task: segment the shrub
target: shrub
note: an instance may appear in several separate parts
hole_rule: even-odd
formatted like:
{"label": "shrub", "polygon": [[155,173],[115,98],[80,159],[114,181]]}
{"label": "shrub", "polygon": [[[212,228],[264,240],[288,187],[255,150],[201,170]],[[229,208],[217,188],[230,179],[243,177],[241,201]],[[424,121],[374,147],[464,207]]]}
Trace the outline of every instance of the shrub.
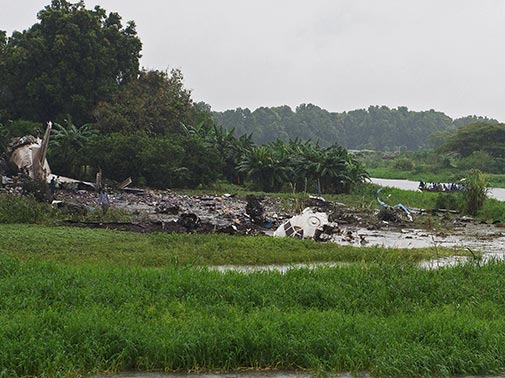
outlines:
{"label": "shrub", "polygon": [[395,160],[394,166],[395,168],[404,171],[411,171],[415,169],[415,164],[411,159],[404,157],[402,157]]}
{"label": "shrub", "polygon": [[464,211],[471,215],[476,215],[477,211],[482,208],[487,197],[487,188],[488,184],[487,180],[485,176],[480,170],[472,169],[466,178],[465,183],[465,189],[462,194],[464,203]]}
{"label": "shrub", "polygon": [[48,204],[37,201],[33,196],[27,196],[21,197],[8,194],[0,195],[0,223],[46,223],[57,219],[59,212]]}
{"label": "shrub", "polygon": [[23,194],[33,196],[33,198],[40,202],[50,203],[53,199],[47,182],[43,181],[34,180],[28,177],[24,177],[22,184],[22,190]]}
{"label": "shrub", "polygon": [[457,194],[453,193],[447,194],[449,193],[440,193],[437,197],[435,204],[435,208],[438,209],[456,210],[461,208],[462,207],[462,203],[461,196]]}

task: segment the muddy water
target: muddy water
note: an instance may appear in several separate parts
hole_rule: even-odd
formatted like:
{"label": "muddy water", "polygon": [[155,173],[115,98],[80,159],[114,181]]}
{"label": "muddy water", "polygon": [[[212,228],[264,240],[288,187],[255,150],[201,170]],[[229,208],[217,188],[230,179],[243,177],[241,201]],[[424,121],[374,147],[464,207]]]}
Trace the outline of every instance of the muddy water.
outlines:
{"label": "muddy water", "polygon": [[437,247],[467,249],[492,254],[499,254],[505,251],[505,231],[492,225],[469,224],[465,227],[460,229],[452,230],[450,234],[437,233],[432,231],[417,229],[405,229],[397,231],[383,229],[370,231],[364,228],[349,228],[353,236],[351,240],[345,236],[337,235],[333,237],[332,241],[341,245],[370,246],[378,246],[388,248],[400,248],[404,249]]}
{"label": "muddy water", "polygon": [[350,239],[342,236],[334,236],[332,241],[341,245],[380,246],[380,247],[409,249],[414,248],[451,248],[465,251],[468,256],[455,256],[447,258],[428,261],[421,263],[421,267],[432,268],[451,266],[473,259],[473,255],[479,255],[482,262],[505,260],[505,231],[492,225],[466,224],[466,226],[454,230],[448,235],[417,229],[408,229],[397,231],[383,230],[371,231],[360,228],[353,230],[354,238]]}
{"label": "muddy water", "polygon": [[[407,180],[393,179],[389,179],[371,178],[372,183],[382,186],[398,188],[398,189],[407,190],[417,191],[418,189],[419,182]],[[500,201],[505,201],[505,188],[488,188],[488,194],[490,198],[496,199]]]}
{"label": "muddy water", "polygon": [[[342,234],[334,235],[331,241],[339,245],[363,247],[377,246],[381,247],[406,249],[419,248],[451,248],[464,251],[467,256],[457,256],[421,262],[420,266],[426,268],[434,268],[446,266],[452,266],[473,259],[472,251],[483,263],[495,260],[505,260],[505,230],[491,225],[469,223],[451,231],[450,236],[430,231],[418,229],[390,230],[384,229],[371,231],[364,228],[350,227],[343,230]],[[217,266],[209,268],[223,272],[232,270],[244,273],[249,273],[261,271],[275,271],[284,273],[291,269],[304,268],[314,269],[321,266],[334,267],[349,265],[345,263],[310,263],[308,264],[272,265],[258,266],[239,266],[229,265]]]}

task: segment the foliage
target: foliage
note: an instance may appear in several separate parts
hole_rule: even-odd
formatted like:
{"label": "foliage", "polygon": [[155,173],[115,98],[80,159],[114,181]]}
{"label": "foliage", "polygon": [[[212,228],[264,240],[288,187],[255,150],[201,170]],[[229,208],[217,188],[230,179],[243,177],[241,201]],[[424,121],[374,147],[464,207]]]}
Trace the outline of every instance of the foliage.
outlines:
{"label": "foliage", "polygon": [[395,162],[394,167],[399,170],[404,171],[411,171],[415,168],[415,164],[411,159],[404,157],[402,157],[395,160]]}
{"label": "foliage", "polygon": [[25,175],[22,179],[22,193],[25,195],[30,195],[36,200],[40,202],[50,203],[53,199],[49,187],[48,183],[44,181],[35,180]]}
{"label": "foliage", "polygon": [[5,71],[0,84],[0,109],[5,109],[11,119],[23,118],[36,122],[61,119],[70,113],[79,124],[91,121],[91,113],[98,101],[109,99],[120,87],[136,77],[138,72],[141,44],[132,21],[123,27],[119,13],[107,13],[97,5],[93,10],[87,10],[83,1],[72,3],[66,0],[54,0],[37,14],[38,22],[24,32],[14,32],[7,42],[2,44],[1,65]]}
{"label": "foliage", "polygon": [[495,157],[491,156],[488,152],[482,150],[478,150],[473,152],[469,155],[465,157],[461,157],[457,162],[457,167],[461,170],[467,171],[471,169],[477,169],[484,172],[495,173],[505,173],[505,157]]}
{"label": "foliage", "polygon": [[215,147],[206,145],[200,140],[182,135],[162,136],[155,137],[140,133],[128,135],[114,133],[107,135],[98,135],[92,138],[85,150],[86,162],[95,170],[102,169],[104,176],[117,181],[121,181],[128,177],[132,178],[137,185],[147,185],[158,188],[193,188],[199,185],[206,185],[216,180],[221,172],[222,165]]}
{"label": "foliage", "polygon": [[445,144],[439,149],[443,152],[456,152],[465,157],[469,156],[476,151],[482,151],[496,158],[505,158],[505,124],[477,123],[473,123],[460,127],[453,136],[449,138]]}
{"label": "foliage", "polygon": [[96,133],[93,129],[93,124],[87,124],[77,127],[68,119],[64,119],[65,125],[55,123],[53,126],[50,143],[48,158],[50,165],[54,171],[61,175],[71,177],[80,177],[80,169],[83,165],[83,150],[88,142]]}
{"label": "foliage", "polygon": [[238,166],[238,170],[243,173],[249,178],[262,190],[267,192],[282,191],[283,184],[287,184],[293,168],[289,162],[289,157],[283,149],[275,149],[270,146],[259,146],[247,152]]}
{"label": "foliage", "polygon": [[458,210],[462,208],[462,199],[460,194],[452,193],[438,193],[438,195],[435,204],[435,209],[439,209]]}
{"label": "foliage", "polygon": [[[368,149],[396,151],[400,149],[415,150],[421,149],[446,138],[453,133],[456,127],[476,119],[492,123],[497,121],[478,117],[468,117],[454,121],[445,114],[432,110],[419,112],[409,111],[405,106],[392,109],[385,106],[371,106],[367,109],[360,109],[342,113],[331,113],[313,104],[302,104],[293,111],[289,106],[272,107],[268,108],[262,107],[252,111],[240,108],[213,113],[214,119],[217,123],[230,131],[233,127],[239,135],[252,133],[254,141],[259,144],[266,144],[278,139],[285,141],[292,139],[310,140],[317,141],[323,146],[338,144],[349,149]],[[431,136],[436,133],[440,136],[435,139]]]}
{"label": "foliage", "polygon": [[333,146],[322,148],[309,142],[302,142],[298,140],[292,140],[287,143],[278,140],[270,144],[256,147],[246,153],[238,165],[238,171],[244,173],[262,190],[267,192],[280,191],[288,185],[296,191],[296,189],[319,191],[323,193],[349,193],[355,185],[364,181],[369,177],[362,165],[351,157],[346,150],[339,146]]}
{"label": "foliage", "polygon": [[239,163],[246,154],[250,153],[254,146],[251,135],[243,135],[237,138],[235,135],[235,128],[229,131],[217,125],[212,122],[211,125],[201,122],[195,127],[183,124],[183,130],[186,135],[196,138],[206,146],[211,146],[215,148],[219,154],[219,158],[223,165],[223,175],[229,182],[239,184],[243,183],[244,179],[243,175],[237,167]]}
{"label": "foliage", "polygon": [[457,127],[475,123],[481,123],[496,124],[500,123],[497,120],[486,117],[473,115],[469,115],[471,116],[467,116],[456,119],[453,120],[453,124]]}
{"label": "foliage", "polygon": [[8,223],[12,224],[23,223],[53,223],[59,219],[59,213],[46,202],[42,202],[38,200],[33,196],[23,196],[23,197],[6,194],[0,194],[0,223],[4,224]]}
{"label": "foliage", "polygon": [[485,176],[481,171],[477,170],[471,170],[469,174],[466,176],[465,183],[465,189],[462,194],[465,207],[464,209],[468,214],[475,215],[483,206],[487,197],[487,190],[488,184],[487,180]]}
{"label": "foliage", "polygon": [[0,122],[0,153],[5,150],[10,141],[14,138],[23,136],[28,135],[40,136],[44,133],[40,123],[37,123],[20,119],[16,120],[8,120],[4,122]]}
{"label": "foliage", "polygon": [[201,118],[202,111],[193,104],[190,91],[184,88],[182,71],[174,68],[169,74],[163,71],[149,70],[142,70],[137,78],[126,85],[108,101],[101,102],[95,110],[94,114],[97,120],[97,128],[104,133],[119,132],[129,134],[141,131],[151,135],[164,135],[181,132],[181,124],[191,124],[196,120]]}

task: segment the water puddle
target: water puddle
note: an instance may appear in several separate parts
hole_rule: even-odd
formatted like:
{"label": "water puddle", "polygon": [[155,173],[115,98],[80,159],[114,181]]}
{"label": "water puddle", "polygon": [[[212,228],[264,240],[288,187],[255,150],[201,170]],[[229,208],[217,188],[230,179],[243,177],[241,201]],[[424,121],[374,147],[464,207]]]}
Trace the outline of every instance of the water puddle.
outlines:
{"label": "water puddle", "polygon": [[[492,261],[505,261],[505,235],[503,231],[491,225],[483,225],[469,224],[464,227],[453,230],[448,235],[420,229],[389,230],[385,229],[377,230],[369,230],[365,228],[351,227],[343,229],[341,233],[333,235],[330,242],[345,246],[366,247],[376,246],[386,248],[405,249],[428,248],[447,248],[466,252],[465,256],[455,256],[421,262],[420,267],[432,269],[448,266],[454,266],[468,261],[472,259],[478,259],[479,263],[486,263]],[[231,271],[241,272],[246,274],[265,271],[273,271],[284,273],[292,269],[306,268],[313,269],[320,267],[337,267],[349,265],[352,263],[338,262],[316,262],[312,263],[304,263],[280,265],[248,266],[225,265],[209,267],[208,269],[224,272]]]}
{"label": "water puddle", "polygon": [[[392,187],[404,190],[418,191],[419,182],[417,181],[406,180],[398,179],[391,179],[371,178],[371,182],[381,186]],[[493,188],[489,187],[488,190],[488,197],[496,199],[500,201],[505,201],[505,188]]]}
{"label": "water puddle", "polygon": [[306,269],[315,269],[321,267],[339,267],[349,265],[352,263],[342,262],[315,262],[313,263],[305,263],[270,265],[251,266],[243,265],[231,265],[209,266],[208,269],[223,272],[233,271],[247,274],[251,273],[260,272],[271,272],[275,271],[284,274],[290,270],[303,268]]}
{"label": "water puddle", "polygon": [[374,230],[370,231],[363,228],[352,228],[341,235],[334,235],[332,241],[341,245],[368,246],[378,246],[386,248],[400,248],[402,249],[439,247],[448,248],[471,249],[485,253],[500,253],[505,250],[505,235],[492,227],[479,227],[480,231],[475,227],[475,234],[470,230],[458,233],[448,234],[436,233],[419,229],[406,229],[398,231],[386,230]]}
{"label": "water puddle", "polygon": [[467,252],[468,256],[457,256],[429,261],[421,263],[421,267],[432,268],[447,266],[453,266],[473,258],[478,257],[482,263],[500,260],[505,260],[505,234],[492,225],[474,225],[470,224],[465,227],[457,230],[448,235],[417,229],[407,229],[398,231],[386,230],[377,230],[371,231],[362,228],[352,229],[340,235],[334,235],[332,241],[340,245],[377,246],[387,248],[409,249],[416,248],[445,248],[463,250]]}

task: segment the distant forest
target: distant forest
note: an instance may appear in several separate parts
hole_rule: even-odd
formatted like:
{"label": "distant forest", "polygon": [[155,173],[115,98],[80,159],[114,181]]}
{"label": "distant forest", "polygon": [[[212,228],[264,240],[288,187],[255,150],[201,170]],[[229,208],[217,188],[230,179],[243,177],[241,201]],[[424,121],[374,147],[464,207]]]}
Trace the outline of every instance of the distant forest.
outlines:
{"label": "distant forest", "polygon": [[236,135],[252,134],[252,140],[258,144],[267,144],[278,139],[286,141],[291,139],[310,140],[322,146],[337,144],[348,149],[372,149],[380,151],[394,151],[401,149],[413,151],[438,146],[460,126],[475,122],[498,123],[496,120],[478,116],[470,116],[454,120],[443,113],[434,110],[424,111],[411,111],[406,107],[400,107],[391,109],[386,106],[371,106],[367,109],[361,109],[340,113],[330,112],[312,104],[302,104],[293,111],[289,106],[269,107],[261,107],[251,112],[248,108],[239,108],[222,112],[212,112],[214,121],[228,130],[235,129]]}

